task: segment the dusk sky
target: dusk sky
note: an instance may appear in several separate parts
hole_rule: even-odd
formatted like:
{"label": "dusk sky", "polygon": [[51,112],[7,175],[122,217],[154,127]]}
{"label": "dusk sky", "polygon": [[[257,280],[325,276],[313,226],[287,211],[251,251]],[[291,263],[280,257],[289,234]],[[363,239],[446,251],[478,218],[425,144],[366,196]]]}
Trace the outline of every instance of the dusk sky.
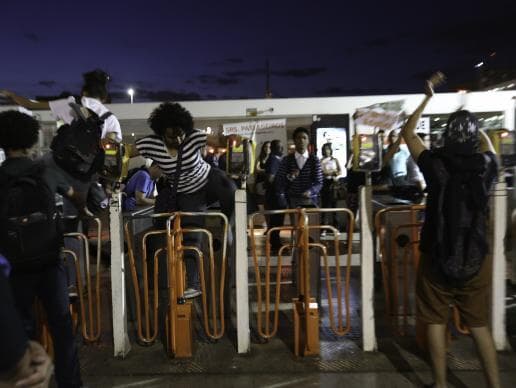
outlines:
{"label": "dusk sky", "polygon": [[114,102],[129,102],[125,91],[130,87],[135,88],[135,101],[243,98],[262,98],[265,94],[265,64],[269,59],[272,97],[303,97],[420,92],[423,79],[436,70],[442,70],[449,78],[447,89],[476,77],[474,65],[482,61],[489,65],[516,68],[516,1],[377,1],[249,1],[221,0],[212,2],[156,0],[115,2],[94,0],[83,2],[69,1],[6,1],[2,3],[0,43],[3,53],[0,63],[0,89],[9,89],[26,96],[57,95],[64,91],[79,94],[83,72],[97,68],[105,69],[112,77],[110,88]]}

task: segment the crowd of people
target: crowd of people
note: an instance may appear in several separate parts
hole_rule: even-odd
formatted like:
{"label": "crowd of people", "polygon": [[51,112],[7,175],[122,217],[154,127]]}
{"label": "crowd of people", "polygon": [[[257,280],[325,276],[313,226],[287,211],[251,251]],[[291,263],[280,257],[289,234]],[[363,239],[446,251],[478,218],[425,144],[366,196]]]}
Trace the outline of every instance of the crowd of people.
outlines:
{"label": "crowd of people", "polygon": [[[450,302],[458,307],[475,340],[490,386],[499,387],[496,353],[487,325],[487,302],[487,294],[490,283],[485,241],[470,255],[481,258],[478,265],[459,281],[452,281],[449,263],[457,253],[435,246],[436,242],[451,244],[443,234],[444,227],[459,240],[467,226],[442,216],[442,212],[451,210],[442,205],[442,198],[457,198],[458,188],[450,189],[450,176],[463,178],[455,180],[470,188],[471,200],[483,222],[487,219],[487,196],[498,171],[493,148],[473,114],[464,110],[452,114],[444,131],[444,146],[436,150],[429,150],[423,139],[415,132],[416,123],[433,93],[433,86],[440,81],[440,75],[428,81],[425,99],[400,130],[389,133],[383,157],[383,167],[377,182],[397,186],[415,184],[428,192],[426,216],[421,237],[422,258],[417,281],[417,308],[420,319],[426,323],[430,355],[437,387],[446,387],[446,359],[445,332]],[[35,298],[39,298],[45,309],[55,349],[55,375],[59,387],[82,387],[77,347],[74,337],[69,309],[69,287],[75,280],[63,263],[60,253],[63,243],[62,229],[56,224],[56,208],[47,204],[48,212],[43,221],[52,228],[52,236],[43,242],[45,249],[29,263],[21,259],[24,255],[3,240],[0,250],[0,286],[3,298],[0,311],[0,342],[12,350],[1,352],[0,363],[2,379],[18,386],[45,386],[52,371],[52,364],[39,345],[32,340],[36,339],[32,308]],[[139,204],[154,205],[155,214],[179,211],[203,212],[213,203],[218,202],[224,214],[233,222],[235,183],[219,166],[220,159],[204,159],[204,150],[211,140],[206,133],[194,128],[192,115],[179,103],[165,102],[152,111],[148,120],[152,134],[139,139],[130,148],[130,157],[143,156],[149,163],[127,181],[125,206],[128,210]],[[344,163],[333,156],[331,142],[322,146],[322,159],[318,158],[310,145],[310,131],[302,126],[293,131],[294,150],[285,156],[282,142],[276,139],[262,143],[255,162],[252,189],[259,209],[273,210],[303,207],[337,207],[335,191]],[[40,196],[45,198],[60,194],[65,198],[64,216],[89,215],[86,199],[91,182],[79,179],[62,168],[51,151],[38,160],[33,160],[30,153],[38,138],[39,124],[34,118],[16,111],[0,112],[0,147],[5,150],[7,158],[0,168],[1,185],[4,191],[26,188],[15,198],[2,198],[0,221],[4,228],[11,219],[5,205],[8,200],[19,205],[30,186],[42,190]],[[80,100],[72,97],[49,102],[35,102],[5,90],[0,93],[28,109],[50,109],[57,118],[68,125],[78,118],[73,106],[77,101],[100,119],[100,137],[103,142],[120,142],[122,138],[119,120],[106,108],[108,75],[96,70],[85,74]],[[193,298],[200,295],[199,276],[195,257],[185,252],[187,285],[183,298]],[[353,207],[354,171],[348,172],[348,207]],[[283,225],[283,215],[273,214],[267,218],[267,228]],[[271,248],[277,251],[281,245],[280,234],[276,231],[271,234]],[[186,233],[184,245],[200,246],[199,237]],[[201,217],[189,219],[183,226],[203,226]],[[479,230],[478,241],[485,240],[486,228]],[[155,181],[161,176],[161,183],[155,199]],[[78,223],[67,225],[67,231],[78,230]],[[338,222],[330,216],[322,221],[334,225]],[[149,245],[155,250],[162,241],[157,240]]]}

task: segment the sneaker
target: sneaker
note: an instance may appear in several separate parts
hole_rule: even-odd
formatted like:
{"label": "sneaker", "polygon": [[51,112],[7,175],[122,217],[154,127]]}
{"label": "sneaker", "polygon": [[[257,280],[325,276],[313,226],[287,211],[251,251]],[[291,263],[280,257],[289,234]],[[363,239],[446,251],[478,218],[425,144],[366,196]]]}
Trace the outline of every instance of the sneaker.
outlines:
{"label": "sneaker", "polygon": [[69,286],[68,287],[68,293],[69,299],[74,300],[78,297],[78,295],[77,290],[75,285],[71,285]]}
{"label": "sneaker", "polygon": [[192,288],[187,288],[184,292],[183,296],[184,296],[185,299],[191,299],[199,296],[203,293],[200,290]]}

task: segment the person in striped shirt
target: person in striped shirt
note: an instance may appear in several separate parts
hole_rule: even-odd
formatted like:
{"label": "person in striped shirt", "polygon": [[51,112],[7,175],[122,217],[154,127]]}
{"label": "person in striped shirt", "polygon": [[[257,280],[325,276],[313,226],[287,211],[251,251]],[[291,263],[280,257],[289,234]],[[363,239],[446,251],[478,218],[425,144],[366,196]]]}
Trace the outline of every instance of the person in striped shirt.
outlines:
{"label": "person in striped shirt", "polygon": [[[166,178],[166,184],[162,186],[156,199],[155,213],[161,213],[177,211],[194,212],[205,212],[208,206],[218,201],[222,211],[231,222],[233,217],[235,185],[222,170],[210,166],[202,157],[202,150],[207,144],[207,133],[193,128],[193,119],[190,113],[178,103],[166,102],[161,104],[151,113],[148,122],[154,134],[138,139],[131,148],[130,155],[135,156],[140,155],[156,162]],[[196,255],[190,250],[185,252],[185,261],[187,272],[187,289],[184,294],[184,298],[190,298],[200,295],[198,273],[196,263]],[[198,233],[189,233],[184,235],[184,244],[190,246],[200,246],[200,238]],[[189,217],[182,227],[202,227],[203,223],[202,217],[198,219]]]}
{"label": "person in striped shirt", "polygon": [[295,145],[295,153],[287,156],[282,160],[275,178],[276,195],[278,199],[278,203],[282,208],[311,207],[317,207],[319,204],[319,194],[321,190],[323,181],[323,176],[320,162],[315,153],[309,153],[308,149],[309,141],[309,130],[303,127],[297,127],[293,134],[293,138]]}

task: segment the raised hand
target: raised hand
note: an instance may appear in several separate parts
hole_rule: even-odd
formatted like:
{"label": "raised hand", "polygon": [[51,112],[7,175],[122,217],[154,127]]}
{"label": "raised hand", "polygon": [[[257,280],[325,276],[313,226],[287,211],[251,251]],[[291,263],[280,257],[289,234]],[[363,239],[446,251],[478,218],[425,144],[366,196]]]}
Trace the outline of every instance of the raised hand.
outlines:
{"label": "raised hand", "polygon": [[432,97],[434,94],[434,88],[442,84],[446,79],[445,75],[441,72],[435,72],[426,82],[425,89],[425,93],[428,97]]}

